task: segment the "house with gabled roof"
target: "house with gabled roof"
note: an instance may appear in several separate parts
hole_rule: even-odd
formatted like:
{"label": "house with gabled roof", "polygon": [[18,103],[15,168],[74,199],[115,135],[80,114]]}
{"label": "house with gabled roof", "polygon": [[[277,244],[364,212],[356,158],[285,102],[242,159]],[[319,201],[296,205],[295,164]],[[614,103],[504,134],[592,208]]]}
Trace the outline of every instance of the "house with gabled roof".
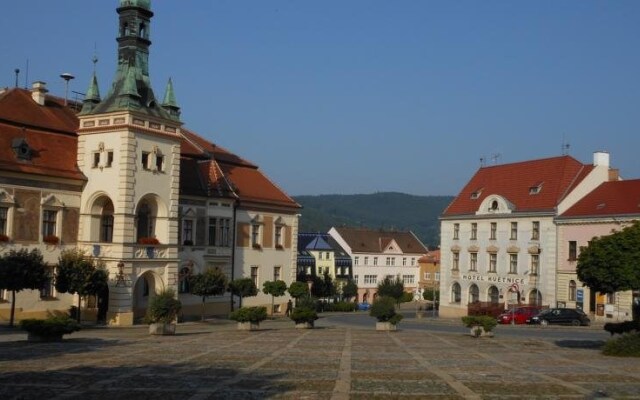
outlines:
{"label": "house with gabled roof", "polygon": [[[175,289],[182,303],[185,316],[199,315],[201,299],[189,294],[189,277],[210,268],[220,268],[229,278],[252,277],[259,289],[266,280],[281,279],[288,283],[296,279],[296,247],[299,205],[252,163],[184,128],[172,81],[168,81],[162,101],[156,98],[149,77],[150,26],[153,14],[149,0],[119,0],[117,71],[111,87],[103,99],[94,73],[82,104],[76,104],[48,95],[45,82],[36,82],[31,91],[17,88],[0,90],[0,239],[0,253],[21,247],[40,248],[51,268],[51,280],[41,291],[21,291],[17,300],[18,318],[41,316],[57,311],[66,311],[75,301],[74,296],[56,293],[52,283],[59,254],[63,249],[77,247],[100,260],[110,273],[109,291],[96,302],[102,306],[102,319],[111,324],[129,325],[143,317],[149,298],[165,289]],[[226,314],[233,301],[226,295],[207,299],[207,314]],[[269,305],[272,299],[260,292],[258,296],[245,300],[246,305]],[[8,309],[6,294],[0,293],[0,320]],[[287,303],[287,296],[277,300]]]}
{"label": "house with gabled roof", "polygon": [[418,288],[419,272],[418,259],[428,253],[427,247],[410,231],[375,230],[366,228],[332,227],[329,233],[346,251],[353,260],[353,278],[358,287],[357,302],[372,302],[377,296],[377,285],[386,277],[399,278],[403,281],[406,292],[413,292]]}
{"label": "house with gabled roof", "polygon": [[468,303],[480,302],[509,305],[513,304],[556,305],[557,235],[554,219],[603,182],[618,178],[609,165],[609,153],[595,152],[593,164],[584,164],[570,156],[564,156],[499,165],[481,167],[441,215],[441,259],[440,316],[466,316]]}
{"label": "house with gabled roof", "polygon": [[338,287],[343,285],[353,278],[352,259],[337,241],[333,237],[326,233],[298,233],[297,281],[306,282],[314,277],[322,277],[327,273]]}
{"label": "house with gabled roof", "polygon": [[594,237],[605,236],[622,229],[640,219],[640,179],[616,180],[604,182],[573,205],[555,219],[558,229],[558,258],[557,285],[558,303],[563,306],[582,309],[595,320],[610,321],[632,320],[633,316],[633,304],[640,302],[640,293],[631,291],[605,294],[592,291],[580,281],[577,275],[577,262],[581,249],[587,246]]}

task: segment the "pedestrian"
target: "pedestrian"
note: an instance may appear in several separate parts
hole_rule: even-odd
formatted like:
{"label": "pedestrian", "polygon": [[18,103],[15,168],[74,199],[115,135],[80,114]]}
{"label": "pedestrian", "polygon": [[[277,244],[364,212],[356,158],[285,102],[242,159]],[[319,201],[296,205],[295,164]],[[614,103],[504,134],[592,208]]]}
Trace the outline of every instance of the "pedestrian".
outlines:
{"label": "pedestrian", "polygon": [[287,317],[291,315],[292,309],[292,301],[293,300],[289,299],[286,310],[285,314]]}

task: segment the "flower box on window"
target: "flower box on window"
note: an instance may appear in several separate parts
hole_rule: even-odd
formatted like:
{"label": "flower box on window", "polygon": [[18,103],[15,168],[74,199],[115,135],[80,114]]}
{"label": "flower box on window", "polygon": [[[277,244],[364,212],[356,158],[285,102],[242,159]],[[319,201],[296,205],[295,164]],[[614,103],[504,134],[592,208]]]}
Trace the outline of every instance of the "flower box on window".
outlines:
{"label": "flower box on window", "polygon": [[0,234],[0,242],[2,243],[9,242],[10,239],[9,236],[8,236],[4,234]]}
{"label": "flower box on window", "polygon": [[279,244],[278,243],[275,247],[275,248],[280,250],[284,249],[283,245]]}
{"label": "flower box on window", "polygon": [[159,240],[157,238],[153,237],[142,237],[138,239],[138,243],[140,244],[151,245],[155,245],[160,244]]}
{"label": "flower box on window", "polygon": [[60,241],[60,240],[57,236],[53,235],[47,235],[43,237],[43,242],[46,243],[50,245],[58,245]]}
{"label": "flower box on window", "polygon": [[194,244],[195,243],[191,240],[184,240],[183,245],[186,246],[193,246]]}
{"label": "flower box on window", "polygon": [[263,247],[260,244],[256,243],[255,243],[251,246],[255,249],[260,249]]}

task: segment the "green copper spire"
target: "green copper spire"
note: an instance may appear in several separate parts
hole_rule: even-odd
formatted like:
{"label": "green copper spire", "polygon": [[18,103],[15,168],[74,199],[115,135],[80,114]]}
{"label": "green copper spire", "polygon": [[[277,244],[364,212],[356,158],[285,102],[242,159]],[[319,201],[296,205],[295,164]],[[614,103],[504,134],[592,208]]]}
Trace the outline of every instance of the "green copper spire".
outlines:
{"label": "green copper spire", "polygon": [[94,55],[93,59],[94,67],[93,75],[85,96],[80,114],[89,113],[101,101],[96,72],[96,65],[98,61],[98,57]]}
{"label": "green copper spire", "polygon": [[169,78],[165,92],[163,103],[161,105],[169,114],[172,118],[178,120],[180,115],[180,108],[177,103],[173,87],[172,79]]}

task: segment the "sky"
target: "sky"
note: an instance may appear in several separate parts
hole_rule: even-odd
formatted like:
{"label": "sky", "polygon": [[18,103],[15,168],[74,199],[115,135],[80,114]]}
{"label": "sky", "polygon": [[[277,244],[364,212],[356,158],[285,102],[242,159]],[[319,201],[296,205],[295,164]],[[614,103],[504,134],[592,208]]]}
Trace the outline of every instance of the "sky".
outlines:
{"label": "sky", "polygon": [[[560,156],[566,143],[568,155],[589,164],[595,151],[609,151],[612,165],[625,179],[640,178],[640,2],[636,0],[494,1],[366,0],[152,0],[154,15],[151,24],[150,74],[156,97],[162,99],[167,81],[171,76],[185,126],[257,165],[289,195],[352,194],[394,191],[420,195],[456,195],[480,166],[481,157],[489,165]],[[117,60],[117,0],[3,0],[0,15],[0,87],[15,86],[15,68],[20,68],[19,87],[41,79],[54,95],[65,96],[61,73],[72,73],[69,92],[86,92],[93,69],[92,57],[98,54],[97,72],[101,94],[104,98],[114,77]]]}

